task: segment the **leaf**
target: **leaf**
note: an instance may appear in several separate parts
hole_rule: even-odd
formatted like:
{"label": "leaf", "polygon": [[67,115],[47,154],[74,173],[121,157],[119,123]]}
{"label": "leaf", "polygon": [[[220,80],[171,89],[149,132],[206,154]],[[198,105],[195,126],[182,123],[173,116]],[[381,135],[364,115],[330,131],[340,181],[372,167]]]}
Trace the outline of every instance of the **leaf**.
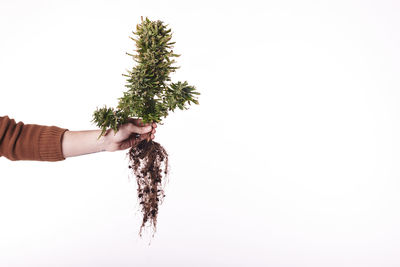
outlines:
{"label": "leaf", "polygon": [[133,60],[135,66],[121,75],[126,78],[126,82],[125,86],[127,90],[118,100],[117,109],[105,107],[101,108],[97,108],[93,115],[92,122],[102,129],[103,135],[108,127],[118,131],[119,125],[123,124],[129,117],[139,117],[148,122],[152,121],[161,122],[162,118],[166,118],[170,111],[174,111],[177,107],[182,110],[188,110],[184,103],[193,103],[198,104],[199,102],[193,96],[199,94],[194,86],[190,86],[187,81],[172,83],[169,75],[181,67],[173,65],[177,62],[173,58],[182,56],[173,52],[173,46],[176,42],[172,41],[172,31],[161,21],[152,21],[142,16],[141,23],[136,25],[136,32],[132,30],[133,37],[128,37],[135,42],[135,48],[136,54],[126,52]]}

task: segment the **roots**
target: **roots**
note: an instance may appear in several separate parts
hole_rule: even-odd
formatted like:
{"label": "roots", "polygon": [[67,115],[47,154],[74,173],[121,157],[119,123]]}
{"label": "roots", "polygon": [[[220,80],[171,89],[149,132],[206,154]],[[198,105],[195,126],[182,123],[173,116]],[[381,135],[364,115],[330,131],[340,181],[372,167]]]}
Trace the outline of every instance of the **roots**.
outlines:
{"label": "roots", "polygon": [[139,203],[141,207],[141,211],[143,215],[143,219],[139,234],[142,236],[142,231],[148,221],[153,227],[153,237],[156,230],[158,210],[158,207],[162,202],[165,196],[163,187],[161,183],[163,179],[162,170],[162,165],[164,165],[164,177],[166,178],[168,174],[168,155],[166,151],[158,142],[143,140],[137,146],[133,147],[129,150],[129,168],[131,168],[136,177],[138,187],[137,190]]}

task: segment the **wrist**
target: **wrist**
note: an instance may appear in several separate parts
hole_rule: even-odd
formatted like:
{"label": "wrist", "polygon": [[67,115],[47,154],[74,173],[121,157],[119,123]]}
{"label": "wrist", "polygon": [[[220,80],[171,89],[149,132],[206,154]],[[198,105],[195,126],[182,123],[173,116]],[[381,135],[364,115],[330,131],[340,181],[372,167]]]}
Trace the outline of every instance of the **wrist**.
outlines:
{"label": "wrist", "polygon": [[[107,149],[107,140],[106,136],[102,135],[101,137],[100,135],[101,133],[103,131],[99,130],[95,130],[94,133],[96,136],[96,152],[100,152],[108,150]],[[100,137],[99,139],[99,135]]]}

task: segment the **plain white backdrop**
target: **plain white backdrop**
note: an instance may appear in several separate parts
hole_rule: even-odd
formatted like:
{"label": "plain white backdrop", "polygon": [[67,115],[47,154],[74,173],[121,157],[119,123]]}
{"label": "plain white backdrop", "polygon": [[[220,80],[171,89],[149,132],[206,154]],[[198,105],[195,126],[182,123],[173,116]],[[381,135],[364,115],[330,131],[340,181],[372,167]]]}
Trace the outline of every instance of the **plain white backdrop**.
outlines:
{"label": "plain white backdrop", "polygon": [[172,114],[157,129],[156,139],[169,151],[171,172],[164,202],[160,207],[158,229],[153,241],[137,238],[141,219],[137,204],[135,179],[129,173],[126,151],[100,153],[67,159],[61,162],[10,161],[0,157],[0,267],[28,266],[376,266],[400,266],[400,78],[400,3],[396,1],[98,1],[34,1],[0,0],[0,114],[28,124],[54,125],[72,130],[97,129],[90,123],[94,109],[105,104],[115,107],[125,88],[125,78],[121,75],[135,63],[125,52],[134,52],[134,42],[129,39],[142,16],[165,22],[172,30],[179,69],[171,77],[173,81],[187,81],[200,91],[199,105]]}

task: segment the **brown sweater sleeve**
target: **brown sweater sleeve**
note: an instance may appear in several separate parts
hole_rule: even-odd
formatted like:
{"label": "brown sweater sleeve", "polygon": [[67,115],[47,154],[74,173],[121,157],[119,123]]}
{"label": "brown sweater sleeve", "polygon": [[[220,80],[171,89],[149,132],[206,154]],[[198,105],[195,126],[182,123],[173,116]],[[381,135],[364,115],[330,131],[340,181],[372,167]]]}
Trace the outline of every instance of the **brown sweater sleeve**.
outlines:
{"label": "brown sweater sleeve", "polygon": [[20,160],[47,161],[58,161],[65,160],[62,151],[62,142],[63,134],[69,129],[60,128],[56,126],[48,126],[33,124],[25,124],[21,121],[16,123],[14,119],[11,119],[7,116],[3,117],[0,117],[0,157],[3,156],[13,161]]}

